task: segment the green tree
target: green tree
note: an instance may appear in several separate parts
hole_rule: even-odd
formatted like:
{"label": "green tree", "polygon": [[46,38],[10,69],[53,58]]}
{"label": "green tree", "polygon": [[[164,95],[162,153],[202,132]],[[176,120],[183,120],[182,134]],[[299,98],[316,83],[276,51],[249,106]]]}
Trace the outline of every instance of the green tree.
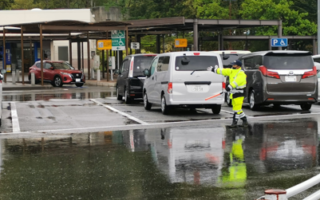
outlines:
{"label": "green tree", "polygon": [[193,5],[196,10],[196,16],[197,18],[208,19],[229,19],[229,11],[228,7],[223,7],[221,3],[223,1],[221,0],[195,0],[194,2],[193,0]]}
{"label": "green tree", "polygon": [[34,2],[34,0],[14,0],[13,4],[11,5],[11,9],[26,9],[39,8],[43,8],[43,5],[40,3]]}
{"label": "green tree", "polygon": [[[245,0],[242,4],[242,10],[239,11],[243,19],[249,19],[272,20],[282,20],[283,24],[283,35],[314,35],[317,30],[316,24],[313,22],[311,22],[307,19],[308,13],[301,13],[291,8],[295,4],[291,1],[287,0],[279,0],[278,2],[275,0]],[[277,31],[277,27],[273,27],[271,28],[268,27],[264,28],[259,28],[254,34],[261,35],[276,35]]]}
{"label": "green tree", "polygon": [[11,5],[13,2],[13,0],[1,0],[0,3],[0,10],[5,10],[10,9]]}

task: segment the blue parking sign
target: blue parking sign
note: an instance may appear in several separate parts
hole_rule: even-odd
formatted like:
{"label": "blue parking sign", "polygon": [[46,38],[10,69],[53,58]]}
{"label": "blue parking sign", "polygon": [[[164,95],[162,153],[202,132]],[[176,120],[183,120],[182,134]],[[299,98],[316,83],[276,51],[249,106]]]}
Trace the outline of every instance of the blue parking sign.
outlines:
{"label": "blue parking sign", "polygon": [[271,41],[271,47],[287,47],[288,45],[288,39],[286,38],[272,38]]}

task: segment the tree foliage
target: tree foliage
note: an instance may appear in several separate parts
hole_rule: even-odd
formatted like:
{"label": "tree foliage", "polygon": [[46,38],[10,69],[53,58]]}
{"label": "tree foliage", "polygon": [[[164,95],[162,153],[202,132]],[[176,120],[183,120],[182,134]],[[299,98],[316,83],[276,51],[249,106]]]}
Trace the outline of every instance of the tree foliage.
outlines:
{"label": "tree foliage", "polygon": [[[293,1],[285,0],[281,0],[277,3],[276,1],[272,0],[263,0],[265,1],[257,0],[245,0],[242,4],[242,10],[239,11],[243,19],[249,19],[272,20],[282,20],[283,24],[283,35],[314,35],[316,32],[316,25],[314,22],[310,22],[306,17],[308,16],[308,12],[300,13],[299,11],[292,9],[293,5],[294,5]],[[256,33],[260,35],[276,35],[277,27],[269,28],[262,28],[258,31]]]}
{"label": "tree foliage", "polygon": [[[105,6],[107,9],[111,7],[120,7],[123,15],[123,19],[143,19],[160,18],[182,16],[186,18],[219,19],[249,19],[272,20],[282,20],[283,24],[283,35],[315,35],[317,31],[317,0],[238,0],[234,1],[224,0],[0,0],[0,9],[29,9],[37,7],[44,9],[67,8],[89,8],[95,6]],[[224,31],[224,34],[241,35],[245,33],[252,35],[277,35],[278,27],[269,27],[253,28],[249,30]],[[217,42],[203,42],[202,49],[211,49],[215,46],[217,46]],[[149,44],[150,40],[146,38],[146,51],[154,49],[154,44]],[[200,37],[216,36],[214,32],[201,32]],[[171,40],[166,38],[166,43],[167,49],[171,50]],[[192,38],[192,33],[186,33],[186,37]],[[233,48],[229,42],[227,48]],[[243,43],[239,43],[238,46],[244,46]],[[233,42],[234,46],[237,43]]]}

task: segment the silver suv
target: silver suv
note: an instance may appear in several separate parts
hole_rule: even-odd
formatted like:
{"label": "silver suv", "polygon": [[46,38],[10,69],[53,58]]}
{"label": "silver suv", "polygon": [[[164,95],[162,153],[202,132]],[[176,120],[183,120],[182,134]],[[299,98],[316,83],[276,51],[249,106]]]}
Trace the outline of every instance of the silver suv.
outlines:
{"label": "silver suv", "polygon": [[249,103],[252,111],[261,105],[273,104],[276,108],[283,104],[293,104],[300,105],[302,110],[309,110],[313,104],[317,101],[318,94],[317,87],[317,71],[310,52],[304,51],[264,51],[262,52],[256,52],[244,55],[239,59],[244,63],[242,67],[247,76],[247,85],[245,93],[245,102]]}

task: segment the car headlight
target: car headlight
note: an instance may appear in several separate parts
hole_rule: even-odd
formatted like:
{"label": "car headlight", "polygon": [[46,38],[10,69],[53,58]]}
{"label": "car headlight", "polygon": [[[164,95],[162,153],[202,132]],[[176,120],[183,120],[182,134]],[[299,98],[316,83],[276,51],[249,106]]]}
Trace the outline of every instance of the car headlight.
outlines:
{"label": "car headlight", "polygon": [[68,73],[63,72],[59,72],[61,73],[59,74],[66,75],[72,78],[72,75]]}

